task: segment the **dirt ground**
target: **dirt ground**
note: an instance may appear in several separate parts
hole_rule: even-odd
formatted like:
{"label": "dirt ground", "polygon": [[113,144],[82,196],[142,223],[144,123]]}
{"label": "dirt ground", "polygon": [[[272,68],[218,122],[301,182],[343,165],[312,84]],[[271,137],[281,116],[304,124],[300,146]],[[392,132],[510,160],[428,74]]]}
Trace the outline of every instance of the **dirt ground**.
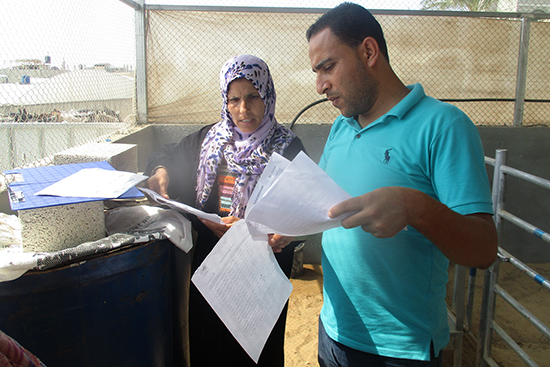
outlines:
{"label": "dirt ground", "polygon": [[[317,336],[318,318],[322,303],[322,269],[320,265],[304,264],[304,274],[298,278],[291,279],[294,288],[290,298],[286,332],[285,349],[286,367],[317,366]],[[528,322],[499,296],[497,299],[495,320],[523,349],[539,366],[550,366],[550,340]],[[548,309],[550,302],[550,293],[510,264],[500,264],[499,283],[503,289],[523,305],[546,326],[550,325],[550,315]],[[478,333],[484,271],[477,271],[471,332],[463,338],[462,367],[474,367],[476,355],[476,340]],[[526,365],[517,355],[501,338],[495,334],[492,348],[492,356],[499,367],[518,367]],[[550,278],[550,264],[528,264],[532,269],[546,279]],[[443,353],[443,367],[453,367],[453,350],[447,348]],[[454,276],[454,268],[452,265],[449,269],[448,304],[452,298],[452,287]]]}

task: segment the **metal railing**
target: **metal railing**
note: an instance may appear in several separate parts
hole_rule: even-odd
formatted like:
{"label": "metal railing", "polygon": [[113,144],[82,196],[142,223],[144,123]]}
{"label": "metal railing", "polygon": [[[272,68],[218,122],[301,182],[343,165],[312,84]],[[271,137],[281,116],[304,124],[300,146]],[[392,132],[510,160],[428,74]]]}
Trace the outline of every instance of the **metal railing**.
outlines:
{"label": "metal railing", "polygon": [[[499,246],[498,257],[494,264],[486,271],[485,276],[479,328],[478,349],[476,365],[480,367],[484,366],[499,367],[491,355],[491,350],[493,342],[493,333],[497,334],[521,359],[528,367],[535,367],[539,366],[521,347],[495,320],[496,300],[498,296],[506,302],[546,337],[550,340],[550,328],[507,292],[498,283],[499,267],[500,263],[508,263],[513,265],[525,275],[538,284],[545,290],[550,291],[550,282],[517,258]],[[504,199],[506,176],[509,175],[550,190],[550,181],[518,170],[505,165],[507,152],[504,148],[496,151],[495,159],[486,158],[486,163],[494,166],[493,185],[493,204],[495,215],[495,222],[499,236],[499,244],[501,244],[503,219],[522,229],[533,236],[545,242],[550,244],[550,234],[508,212],[504,208]]]}

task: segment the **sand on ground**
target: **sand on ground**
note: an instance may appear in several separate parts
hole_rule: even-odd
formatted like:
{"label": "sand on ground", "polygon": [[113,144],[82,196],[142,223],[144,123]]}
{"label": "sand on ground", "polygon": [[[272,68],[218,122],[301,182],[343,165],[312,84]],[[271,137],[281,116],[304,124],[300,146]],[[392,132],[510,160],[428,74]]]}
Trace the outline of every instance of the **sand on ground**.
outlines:
{"label": "sand on ground", "polygon": [[[290,297],[285,340],[285,362],[287,367],[310,366],[318,366],[317,357],[317,332],[319,314],[322,304],[322,287],[323,277],[321,265],[304,264],[303,276],[291,279],[293,291]],[[547,338],[501,298],[497,298],[495,320],[523,349],[539,366],[550,366],[550,339]],[[550,293],[509,263],[502,263],[499,272],[499,283],[503,289],[518,301],[546,326],[550,326]],[[477,271],[475,282],[474,304],[470,332],[463,338],[462,367],[475,367],[477,337],[479,330],[479,315],[481,307],[482,291],[485,271]],[[491,355],[499,367],[516,367],[526,365],[518,356],[498,335],[494,334]],[[550,277],[550,264],[528,264],[534,271],[547,279]],[[453,350],[449,348],[443,351],[443,367],[453,367]],[[452,298],[452,287],[454,279],[454,265],[449,267],[449,283],[447,291],[447,301],[449,305]]]}

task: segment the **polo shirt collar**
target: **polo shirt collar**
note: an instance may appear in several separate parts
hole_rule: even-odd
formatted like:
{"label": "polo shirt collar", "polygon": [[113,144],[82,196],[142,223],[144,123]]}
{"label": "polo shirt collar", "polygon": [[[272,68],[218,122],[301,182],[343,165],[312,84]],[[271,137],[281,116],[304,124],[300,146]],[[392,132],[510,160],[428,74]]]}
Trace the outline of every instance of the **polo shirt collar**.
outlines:
{"label": "polo shirt collar", "polygon": [[425,95],[424,89],[420,83],[417,83],[406,87],[411,91],[402,100],[389,111],[384,115],[379,118],[375,121],[370,124],[363,129],[361,129],[359,123],[355,117],[351,118],[347,118],[346,121],[351,127],[357,130],[364,130],[368,129],[385,121],[391,116],[395,117],[398,119],[402,119],[408,111],[420,101]]}

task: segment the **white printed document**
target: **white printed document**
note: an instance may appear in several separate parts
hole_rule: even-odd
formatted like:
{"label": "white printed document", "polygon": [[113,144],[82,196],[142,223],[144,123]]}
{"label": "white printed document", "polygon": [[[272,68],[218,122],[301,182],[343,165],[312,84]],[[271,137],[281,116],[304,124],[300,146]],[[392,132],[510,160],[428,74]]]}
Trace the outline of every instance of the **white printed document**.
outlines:
{"label": "white printed document", "polygon": [[124,171],[108,170],[100,168],[86,168],[58,181],[34,194],[37,195],[44,195],[66,197],[106,198],[117,198],[139,183],[147,179],[147,176]]}
{"label": "white printed document", "polygon": [[354,213],[347,213],[337,218],[329,218],[328,211],[335,205],[352,197],[339,186],[316,164],[305,154],[301,152],[290,162],[278,154],[274,153],[271,159],[254,190],[246,210],[245,219],[260,232],[267,233],[275,233],[290,236],[298,236],[316,234],[341,225],[341,221]]}
{"label": "white printed document", "polygon": [[240,344],[253,360],[257,363],[265,343],[292,291],[292,285],[277,263],[271,247],[267,244],[267,240],[255,240],[250,236],[246,222],[242,220],[235,223],[218,242],[214,248],[193,275],[192,281]]}
{"label": "white printed document", "polygon": [[192,214],[200,218],[206,219],[214,222],[224,224],[220,216],[214,213],[206,213],[200,210],[185,204],[175,201],[176,200],[167,199],[154,191],[143,187],[137,188],[144,193],[148,198],[151,201],[158,204],[167,206],[171,209],[175,210],[179,212],[188,213]]}
{"label": "white printed document", "polygon": [[193,282],[236,339],[253,360],[257,362],[266,341],[283,307],[291,293],[292,285],[282,272],[267,241],[267,233],[274,233],[292,236],[310,235],[340,226],[342,219],[353,213],[348,213],[341,217],[332,219],[328,217],[328,212],[331,207],[351,197],[342,189],[304,153],[299,153],[292,162],[274,153],[255,187],[248,204],[244,220],[236,222],[220,240],[192,277]]}

